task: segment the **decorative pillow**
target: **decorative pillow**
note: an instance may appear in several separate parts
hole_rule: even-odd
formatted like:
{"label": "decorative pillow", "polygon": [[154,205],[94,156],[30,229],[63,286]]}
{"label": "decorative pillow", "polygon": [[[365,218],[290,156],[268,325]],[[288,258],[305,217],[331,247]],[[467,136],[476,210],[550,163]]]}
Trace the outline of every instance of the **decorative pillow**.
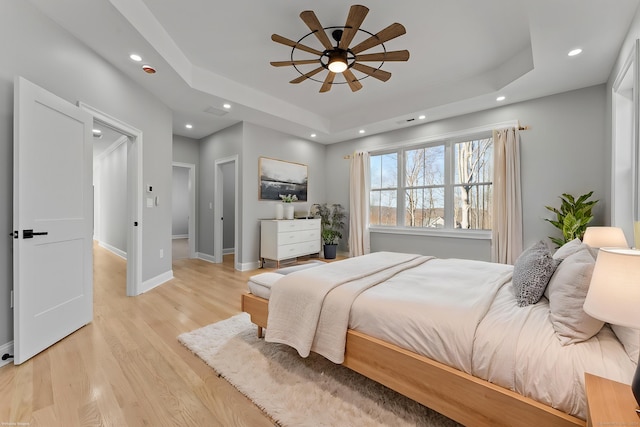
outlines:
{"label": "decorative pillow", "polygon": [[[553,258],[561,261],[580,250],[585,248],[589,249],[590,247],[582,242],[578,237],[566,243],[562,246],[556,250],[557,251],[553,254]],[[549,288],[548,285],[543,295],[549,300]],[[591,254],[595,257],[593,253]]]}
{"label": "decorative pillow", "polygon": [[589,287],[595,263],[594,259],[587,245],[585,247],[563,260],[549,282],[548,289],[550,312],[550,319],[554,329],[562,345],[566,345],[587,340],[599,332],[605,323],[590,316],[582,309]]}
{"label": "decorative pillow", "polygon": [[542,240],[527,249],[519,256],[514,265],[513,276],[513,287],[518,305],[521,307],[537,303],[542,297],[549,281],[560,261],[553,258],[549,248]]}
{"label": "decorative pillow", "polygon": [[623,345],[629,357],[633,362],[637,363],[640,358],[640,330],[622,326],[610,324],[611,328],[619,340]]}

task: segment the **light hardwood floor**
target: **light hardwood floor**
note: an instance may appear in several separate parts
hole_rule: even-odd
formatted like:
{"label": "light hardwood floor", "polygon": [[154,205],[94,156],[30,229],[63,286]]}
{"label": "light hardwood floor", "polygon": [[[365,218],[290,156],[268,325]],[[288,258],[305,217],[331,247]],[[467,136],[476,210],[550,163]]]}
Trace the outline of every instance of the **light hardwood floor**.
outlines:
{"label": "light hardwood floor", "polygon": [[54,427],[97,426],[274,426],[273,422],[196,356],[180,344],[175,338],[180,334],[229,317],[240,312],[240,295],[246,291],[246,280],[257,271],[241,272],[233,270],[233,256],[226,257],[223,264],[217,265],[198,260],[177,260],[173,265],[175,279],[140,296],[128,298],[125,294],[125,261],[103,249],[94,245],[94,321],[20,366],[8,365],[0,368],[0,425],[21,425]]}

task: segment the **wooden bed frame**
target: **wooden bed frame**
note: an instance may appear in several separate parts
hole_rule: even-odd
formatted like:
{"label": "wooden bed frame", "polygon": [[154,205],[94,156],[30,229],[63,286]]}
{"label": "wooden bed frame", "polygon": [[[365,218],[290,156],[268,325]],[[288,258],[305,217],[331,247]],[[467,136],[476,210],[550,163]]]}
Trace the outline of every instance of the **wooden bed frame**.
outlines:
{"label": "wooden bed frame", "polygon": [[[509,390],[394,345],[353,330],[348,330],[347,335],[345,359],[343,365],[406,396],[466,426],[483,427],[510,426],[552,427],[586,426],[585,421],[572,416]],[[267,328],[268,308],[268,300],[246,293],[242,298],[242,310],[250,315],[252,322],[258,326],[258,334],[262,337],[262,328]]]}

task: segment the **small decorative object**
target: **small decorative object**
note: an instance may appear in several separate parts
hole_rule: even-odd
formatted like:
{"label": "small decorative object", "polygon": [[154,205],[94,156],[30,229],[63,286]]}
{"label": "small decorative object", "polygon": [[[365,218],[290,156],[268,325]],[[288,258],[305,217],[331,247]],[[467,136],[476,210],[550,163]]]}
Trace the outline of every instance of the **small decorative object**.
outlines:
{"label": "small decorative object", "polygon": [[553,207],[544,206],[550,211],[556,214],[556,220],[545,219],[561,231],[563,235],[563,239],[549,236],[550,240],[559,247],[576,238],[582,239],[588,224],[594,219],[591,213],[593,206],[599,201],[586,201],[592,196],[593,191],[588,193],[580,196],[576,199],[572,195],[564,193],[560,197],[562,202],[559,210]]}
{"label": "small decorative object", "polygon": [[315,212],[321,219],[321,235],[324,246],[324,259],[336,259],[337,247],[339,241],[342,237],[342,231],[345,225],[344,223],[345,215],[343,207],[339,204],[334,204],[330,207],[325,203],[321,204],[314,204]]}
{"label": "small decorative object", "polygon": [[279,195],[283,202],[282,205],[285,207],[283,208],[284,214],[284,219],[294,219],[294,207],[292,203],[298,200],[297,196],[291,194],[283,195]]}

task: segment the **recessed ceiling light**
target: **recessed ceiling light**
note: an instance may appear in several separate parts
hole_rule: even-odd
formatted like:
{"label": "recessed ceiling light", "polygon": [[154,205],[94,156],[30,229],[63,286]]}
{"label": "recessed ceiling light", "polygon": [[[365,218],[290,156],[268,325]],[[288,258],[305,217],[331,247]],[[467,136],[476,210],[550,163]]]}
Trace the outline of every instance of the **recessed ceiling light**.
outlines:
{"label": "recessed ceiling light", "polygon": [[568,56],[575,56],[580,54],[581,52],[582,54],[582,49],[578,48],[571,50],[568,54]]}
{"label": "recessed ceiling light", "polygon": [[426,117],[425,115],[421,115],[417,118],[420,120],[424,120]]}
{"label": "recessed ceiling light", "polygon": [[142,57],[139,55],[134,53],[130,55],[130,59],[132,59],[134,61],[138,62],[142,61]]}
{"label": "recessed ceiling light", "polygon": [[360,135],[361,134],[364,134],[366,132],[364,131],[366,130],[363,129],[359,130]]}
{"label": "recessed ceiling light", "polygon": [[315,138],[317,135],[314,133],[310,135],[311,138]]}
{"label": "recessed ceiling light", "polygon": [[223,107],[226,109],[230,109],[231,107],[231,105],[227,103],[223,104]]}
{"label": "recessed ceiling light", "polygon": [[188,129],[192,129],[193,127],[193,125],[191,124],[187,124],[184,126]]}
{"label": "recessed ceiling light", "polygon": [[148,65],[143,65],[142,68],[145,72],[149,74],[153,74],[157,72],[156,71],[152,66]]}
{"label": "recessed ceiling light", "polygon": [[498,96],[496,99],[496,101],[501,102],[499,101],[503,101],[507,98],[504,96]]}

